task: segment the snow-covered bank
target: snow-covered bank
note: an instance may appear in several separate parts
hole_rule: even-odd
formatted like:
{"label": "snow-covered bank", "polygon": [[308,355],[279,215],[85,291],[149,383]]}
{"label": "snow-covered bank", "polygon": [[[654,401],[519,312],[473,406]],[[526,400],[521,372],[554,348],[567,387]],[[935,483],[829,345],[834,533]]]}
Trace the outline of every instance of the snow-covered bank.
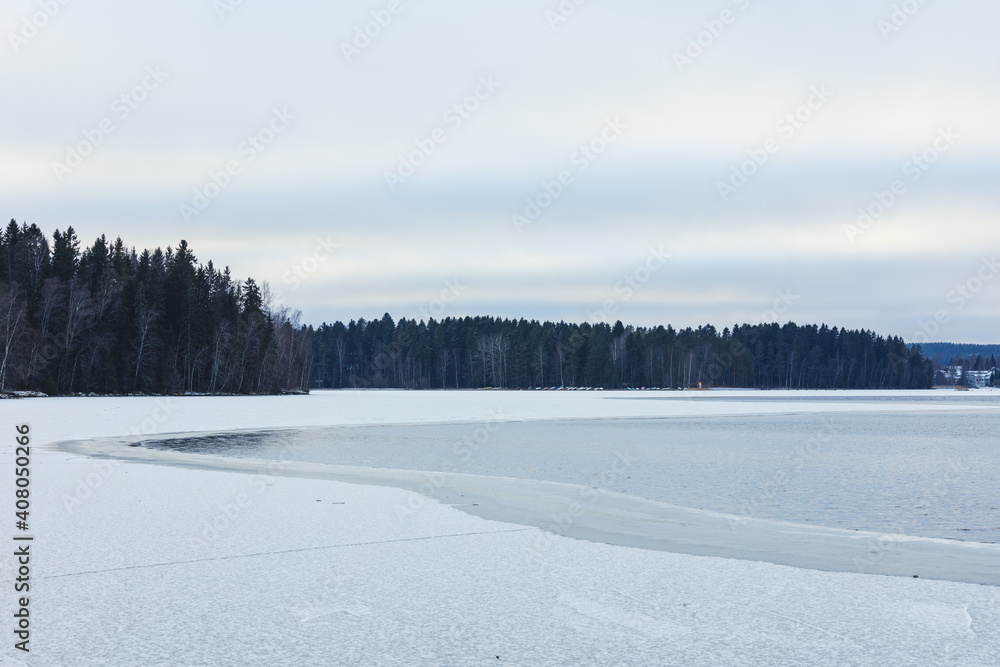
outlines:
{"label": "snow-covered bank", "polygon": [[[33,450],[33,521],[32,654],[25,657],[4,644],[3,664],[75,665],[438,664],[860,665],[909,664],[993,665],[1000,650],[1000,588],[953,582],[807,570],[769,564],[606,545],[555,536],[537,529],[486,520],[428,500],[414,513],[399,515],[413,495],[401,490],[331,481],[109,462],[38,448]],[[3,402],[0,412],[10,434],[15,423],[30,422],[38,445],[72,439],[159,433],[376,422],[481,421],[497,413],[508,419],[681,415],[693,411],[823,411],[830,406],[791,403],[766,406],[694,400],[608,400],[608,393],[361,392],[318,394],[308,397],[145,399],[45,399]],[[872,402],[851,409],[888,410],[900,405]],[[12,557],[0,558],[4,579],[11,580]],[[6,618],[12,618],[14,594],[2,599]],[[8,462],[14,450],[12,436],[0,448]],[[931,405],[915,409],[979,407]]]}

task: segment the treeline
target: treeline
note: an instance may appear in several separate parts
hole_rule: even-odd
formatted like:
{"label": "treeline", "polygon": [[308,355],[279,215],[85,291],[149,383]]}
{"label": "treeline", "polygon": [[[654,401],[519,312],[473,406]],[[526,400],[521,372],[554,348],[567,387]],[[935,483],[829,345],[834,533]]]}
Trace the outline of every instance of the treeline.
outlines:
{"label": "treeline", "polygon": [[738,325],[719,332],[712,326],[676,330],[670,327],[637,328],[623,325],[558,323],[478,317],[395,321],[387,314],[378,320],[325,323],[316,329],[314,339],[314,386],[326,388],[529,388],[533,387],[686,388],[720,386],[740,388],[913,389],[932,387],[935,371],[918,346],[909,347],[900,337],[883,338],[870,331],[789,324]]}
{"label": "treeline", "polygon": [[52,394],[89,393],[274,393],[287,388],[308,387],[311,372],[312,330],[299,324],[299,315],[269,305],[265,288],[250,279],[234,281],[228,269],[219,270],[210,262],[202,266],[184,240],[175,248],[136,251],[117,239],[112,243],[103,236],[83,250],[73,228],[54,232],[51,245],[39,227],[11,221],[0,235],[0,390],[34,390]]}
{"label": "treeline", "polygon": [[1000,355],[1000,345],[982,345],[970,344],[936,343],[923,343],[922,347],[924,355],[936,363],[940,367],[957,364],[956,358],[964,359],[974,364],[977,356],[985,360],[981,363],[988,363],[991,358],[994,366],[996,357]]}
{"label": "treeline", "polygon": [[325,323],[315,330],[301,324],[299,314],[271,303],[265,283],[233,280],[228,269],[200,263],[184,240],[175,248],[140,252],[103,236],[84,249],[72,228],[54,233],[51,244],[38,227],[11,221],[0,234],[0,390],[36,390],[51,394],[90,393],[270,393],[303,388],[525,388],[536,387],[673,388],[725,386],[743,388],[925,388],[933,385],[934,369],[919,347],[908,347],[901,338],[884,338],[869,331],[789,324],[740,325],[718,331],[710,325],[692,329],[518,320],[479,317],[395,321],[387,314],[378,320]]}

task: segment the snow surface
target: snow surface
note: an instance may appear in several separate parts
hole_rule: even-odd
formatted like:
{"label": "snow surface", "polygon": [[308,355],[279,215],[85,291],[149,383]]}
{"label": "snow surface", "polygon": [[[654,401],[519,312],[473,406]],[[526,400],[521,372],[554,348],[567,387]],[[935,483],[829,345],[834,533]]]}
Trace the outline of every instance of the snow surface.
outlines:
{"label": "snow surface", "polygon": [[[36,399],[0,402],[0,412],[10,436],[0,449],[12,466],[13,424],[29,422],[34,436],[32,479],[32,653],[13,651],[10,633],[0,653],[4,664],[73,665],[575,664],[683,665],[996,665],[1000,647],[1000,588],[975,584],[804,569],[753,561],[690,555],[571,539],[526,526],[485,519],[427,499],[412,513],[413,493],[404,490],[337,481],[118,462],[36,447],[72,439],[315,425],[555,418],[918,409],[965,409],[982,405],[880,403],[861,391],[848,402],[795,401],[808,392],[788,392],[787,401],[769,402],[688,399],[612,400],[627,395],[608,392],[332,392],[305,397]],[[12,579],[13,557],[0,557],[3,579]],[[12,619],[15,597],[8,584],[4,618]]]}

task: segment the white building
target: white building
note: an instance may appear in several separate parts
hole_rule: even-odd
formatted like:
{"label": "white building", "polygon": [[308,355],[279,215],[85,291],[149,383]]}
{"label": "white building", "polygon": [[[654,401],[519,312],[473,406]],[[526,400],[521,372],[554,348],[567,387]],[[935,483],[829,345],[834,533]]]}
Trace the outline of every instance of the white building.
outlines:
{"label": "white building", "polygon": [[968,381],[968,386],[975,388],[980,388],[988,386],[993,376],[994,370],[990,370],[988,371],[967,371]]}

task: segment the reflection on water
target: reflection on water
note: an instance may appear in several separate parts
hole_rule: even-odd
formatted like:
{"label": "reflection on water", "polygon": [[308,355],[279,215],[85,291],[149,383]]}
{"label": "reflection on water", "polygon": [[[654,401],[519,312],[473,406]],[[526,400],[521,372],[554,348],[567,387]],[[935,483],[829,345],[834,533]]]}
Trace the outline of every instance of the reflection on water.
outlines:
{"label": "reflection on water", "polygon": [[838,527],[1000,543],[1000,413],[976,411],[965,413],[778,415],[728,417],[562,420],[484,424],[381,425],[231,434],[153,442],[146,445],[195,453],[417,470],[454,470],[458,472],[602,486],[601,476],[624,465],[626,473],[604,476],[615,481],[614,491],[674,504],[749,516]]}

